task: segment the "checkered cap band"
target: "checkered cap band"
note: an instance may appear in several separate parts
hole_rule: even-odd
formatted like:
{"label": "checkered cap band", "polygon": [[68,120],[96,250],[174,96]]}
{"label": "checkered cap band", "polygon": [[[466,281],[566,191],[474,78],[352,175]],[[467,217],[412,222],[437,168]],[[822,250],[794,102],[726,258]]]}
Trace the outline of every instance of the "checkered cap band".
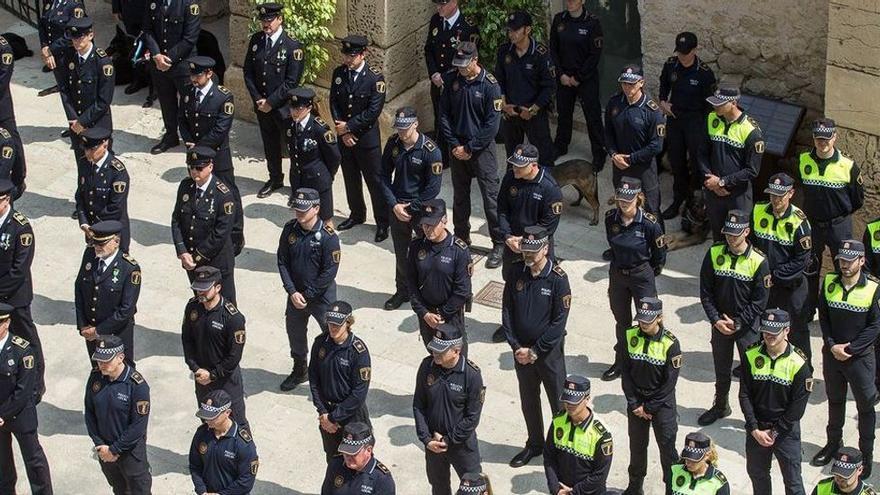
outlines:
{"label": "checkered cap band", "polygon": [[688,446],[684,446],[684,453],[691,454],[696,457],[702,458],[710,449],[708,448],[701,448]]}
{"label": "checkered cap band", "polygon": [[637,315],[655,317],[661,314],[661,310],[643,309],[639,308],[638,310],[637,308]]}
{"label": "checkered cap band", "polygon": [[786,192],[792,189],[793,185],[789,185],[777,184],[775,182],[773,183],[768,184],[768,188],[775,191]]}
{"label": "checkered cap band", "polygon": [[326,314],[327,318],[340,321],[345,319],[350,315],[348,314],[335,311],[328,311]]}
{"label": "checkered cap band", "polygon": [[628,73],[623,73],[619,76],[618,81],[621,82],[625,82],[632,83],[641,81],[644,77],[636,73],[630,72],[626,72]]}
{"label": "checkered cap band", "polygon": [[533,246],[537,246],[535,247],[541,246],[547,242],[548,237],[544,237],[537,239],[530,239],[523,237],[521,241],[522,245]]}
{"label": "checkered cap band", "polygon": [[726,221],[724,225],[725,229],[744,229],[748,227],[750,225],[746,222],[747,223],[735,223],[730,221]]}
{"label": "checkered cap band", "polygon": [[460,486],[458,491],[468,493],[480,493],[484,492],[486,488],[486,484],[478,484],[480,485]]}
{"label": "checkered cap band", "polygon": [[856,463],[846,462],[839,460],[835,460],[833,467],[846,470],[854,470],[863,464],[860,462]]}
{"label": "checkered cap band", "polygon": [[364,439],[358,440],[350,439],[346,437],[342,438],[342,443],[348,445],[352,446],[359,447],[372,443],[374,436],[370,435]]}
{"label": "checkered cap band", "polygon": [[417,121],[417,117],[396,117],[395,121],[395,125],[402,126],[409,126],[416,122]]}
{"label": "checkered cap band", "polygon": [[832,126],[818,125],[813,129],[812,134],[818,137],[831,137],[836,131],[836,127]]}
{"label": "checkered cap band", "polygon": [[320,198],[312,199],[298,198],[294,200],[294,201],[296,205],[307,206],[312,206],[320,204]]}
{"label": "checkered cap band", "polygon": [[97,347],[95,350],[96,354],[108,356],[112,356],[117,354],[123,352],[124,348],[124,345],[119,345],[119,346],[108,348]]}
{"label": "checkered cap band", "polygon": [[589,395],[590,394],[589,390],[582,391],[566,389],[563,389],[563,395],[567,396],[576,397],[585,397]]}
{"label": "checkered cap band", "polygon": [[838,250],[838,256],[851,257],[855,258],[859,257],[864,256],[865,252],[861,250],[851,249],[842,249],[844,248]]}
{"label": "checkered cap band", "polygon": [[761,327],[780,328],[784,328],[790,326],[790,321],[778,321],[770,320],[763,318],[761,320]]}
{"label": "checkered cap band", "polygon": [[449,340],[444,340],[439,338],[436,336],[432,338],[432,344],[439,347],[450,347],[455,346],[463,342],[463,338],[460,337],[455,339]]}
{"label": "checkered cap band", "polygon": [[231,408],[231,402],[221,406],[215,406],[204,403],[200,403],[200,408],[205,412],[217,415]]}
{"label": "checkered cap band", "polygon": [[714,95],[713,95],[716,99],[728,102],[737,101],[739,98],[739,96],[733,95],[725,95],[720,92],[721,91],[716,91]]}
{"label": "checkered cap band", "polygon": [[[618,195],[629,196],[634,196],[642,192],[642,187],[633,188],[629,187],[629,184],[625,184],[615,190]],[[626,185],[628,187],[622,187]]]}

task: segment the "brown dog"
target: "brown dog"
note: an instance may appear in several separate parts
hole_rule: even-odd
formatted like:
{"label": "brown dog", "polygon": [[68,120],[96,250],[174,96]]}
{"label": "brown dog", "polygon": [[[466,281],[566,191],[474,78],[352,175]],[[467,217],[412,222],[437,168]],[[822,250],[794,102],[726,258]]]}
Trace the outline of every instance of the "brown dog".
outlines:
{"label": "brown dog", "polygon": [[600,207],[598,197],[597,177],[593,170],[593,166],[589,161],[582,159],[571,159],[556,165],[549,170],[561,189],[570,184],[576,189],[579,194],[578,199],[571,206],[579,206],[584,198],[592,209],[593,215],[590,225],[597,225],[599,220],[599,213]]}
{"label": "brown dog", "polygon": [[[709,226],[706,206],[702,194],[697,193],[689,203],[682,217],[680,231],[668,233],[666,235],[667,247],[669,251],[679,249],[690,246],[702,244],[709,235]],[[667,230],[671,226],[667,223]]]}

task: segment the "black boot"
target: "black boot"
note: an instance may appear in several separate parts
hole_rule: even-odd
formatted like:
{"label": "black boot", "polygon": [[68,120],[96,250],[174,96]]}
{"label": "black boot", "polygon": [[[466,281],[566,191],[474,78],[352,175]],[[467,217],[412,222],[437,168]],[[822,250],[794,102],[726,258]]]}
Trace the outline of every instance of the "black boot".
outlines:
{"label": "black boot", "polygon": [[866,480],[871,476],[872,470],[872,456],[863,456],[863,470],[859,477],[862,480]]}
{"label": "black boot", "polygon": [[630,476],[628,485],[626,489],[622,495],[644,495],[643,484],[644,478],[640,477],[636,477]]}
{"label": "black boot", "polygon": [[491,339],[493,343],[502,343],[507,341],[505,332],[503,326],[499,326],[492,335]]}
{"label": "black boot", "polygon": [[301,359],[296,359],[295,357],[292,371],[288,377],[280,384],[280,390],[285,391],[290,391],[308,380],[307,371],[307,361],[305,358]]}
{"label": "black boot", "polygon": [[834,454],[839,450],[839,443],[835,442],[829,442],[813,456],[810,462],[811,466],[819,467],[827,465],[834,459]]}
{"label": "black boot", "polygon": [[621,372],[620,368],[617,362],[615,361],[602,375],[602,381],[612,381],[616,379],[620,376]]}
{"label": "black boot", "polygon": [[729,416],[732,412],[726,397],[722,399],[716,396],[713,406],[701,415],[698,419],[698,424],[701,426],[707,426],[712,424],[722,418]]}
{"label": "black boot", "polygon": [[680,213],[681,207],[684,201],[681,199],[675,199],[671,205],[664,210],[661,215],[664,220],[671,220],[677,217]]}

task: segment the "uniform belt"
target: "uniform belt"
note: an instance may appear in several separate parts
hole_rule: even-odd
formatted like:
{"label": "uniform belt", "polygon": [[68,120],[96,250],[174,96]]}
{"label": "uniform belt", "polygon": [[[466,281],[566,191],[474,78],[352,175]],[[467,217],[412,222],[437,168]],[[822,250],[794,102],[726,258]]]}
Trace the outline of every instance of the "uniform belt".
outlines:
{"label": "uniform belt", "polygon": [[628,268],[623,268],[615,267],[614,269],[620,273],[627,276],[633,273],[643,270],[648,263],[644,262],[645,263]]}

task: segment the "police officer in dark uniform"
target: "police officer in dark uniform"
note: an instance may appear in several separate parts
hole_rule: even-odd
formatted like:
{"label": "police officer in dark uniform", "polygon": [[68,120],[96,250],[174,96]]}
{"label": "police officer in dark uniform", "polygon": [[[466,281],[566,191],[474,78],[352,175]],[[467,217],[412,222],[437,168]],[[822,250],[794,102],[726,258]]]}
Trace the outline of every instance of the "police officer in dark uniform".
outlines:
{"label": "police officer in dark uniform", "polygon": [[672,466],[669,477],[671,481],[666,490],[667,495],[689,494],[698,495],[730,495],[731,491],[727,478],[718,468],[718,457],[715,445],[711,438],[700,432],[692,432],[685,437],[685,444],[681,452],[682,462]]}
{"label": "police officer in dark uniform", "polygon": [[23,194],[25,187],[25,178],[26,172],[24,160],[19,158],[23,152],[20,148],[19,142],[11,133],[0,126],[0,178],[7,179],[11,181],[15,187],[12,192],[13,200],[17,199]]}
{"label": "police officer in dark uniform", "polygon": [[805,495],[801,470],[801,443],[800,420],[803,416],[813,387],[810,366],[805,354],[787,340],[791,326],[789,314],[782,309],[768,309],[763,312],[760,325],[763,342],[753,344],[746,352],[740,384],[739,399],[745,420],[746,435],[746,468],[752,483],[754,493],[772,493],[770,470],[773,455],[777,458],[782,473],[786,495]]}
{"label": "police officer in dark uniform", "polygon": [[672,464],[679,460],[676,445],[678,416],[676,406],[676,387],[682,362],[682,353],[679,341],[663,324],[662,313],[662,302],[654,297],[642,297],[637,304],[636,319],[638,324],[626,330],[626,351],[622,364],[622,384],[627,403],[627,416],[631,458],[629,468],[629,483],[624,495],[638,495],[643,493],[643,485],[647,470],[647,449],[649,441],[649,431],[652,427],[659,451],[664,484],[669,485],[668,475]]}
{"label": "police officer in dark uniform", "polygon": [[196,296],[189,300],[185,308],[181,334],[185,363],[193,374],[197,403],[205,403],[208,393],[214,390],[224,390],[231,397],[233,419],[242,426],[248,426],[240,364],[246,339],[245,318],[232,302],[222,296],[222,276],[220,270],[211,266],[203,266],[195,269],[195,279],[191,286]]}
{"label": "police officer in dark uniform", "polygon": [[178,258],[190,281],[195,279],[194,269],[199,266],[212,266],[218,268],[222,275],[222,296],[231,302],[235,303],[234,262],[234,252],[230,234],[234,223],[236,206],[234,193],[223,181],[213,175],[213,160],[216,154],[213,149],[201,146],[197,146],[187,151],[187,164],[190,176],[181,181],[171,221],[172,236]]}
{"label": "police officer in dark uniform", "polygon": [[98,337],[91,359],[97,362],[97,369],[93,370],[87,381],[85,399],[85,421],[88,434],[95,445],[94,450],[102,471],[114,494],[139,495],[150,495],[152,482],[146,447],[146,438],[150,407],[150,388],[142,375],[127,363],[122,340],[114,334]]}
{"label": "police officer in dark uniform", "polygon": [[[333,196],[332,185],[333,179],[340,165],[341,157],[335,133],[320,117],[312,115],[315,92],[311,88],[299,87],[290,91],[290,119],[287,131],[287,142],[290,154],[291,164],[290,174],[291,192],[303,188],[312,188],[320,193],[320,219],[329,226],[333,226]],[[292,194],[287,205],[292,206],[294,198]]]}
{"label": "police officer in dark uniform", "polygon": [[715,90],[716,78],[711,68],[697,57],[698,38],[693,32],[683,32],[677,35],[675,43],[675,56],[669,57],[664,65],[660,76],[659,99],[659,106],[667,118],[667,156],[671,163],[674,176],[673,189],[673,202],[662,212],[662,217],[667,220],[675,218],[679,213],[683,204],[690,204],[694,192],[700,190],[701,179],[696,162],[700,147],[706,138],[706,116],[708,112],[706,98],[712,95]]}
{"label": "police officer in dark uniform", "polygon": [[126,364],[134,366],[133,332],[135,323],[134,316],[137,311],[137,304],[141,287],[141,270],[136,260],[120,248],[122,224],[114,219],[96,223],[91,226],[91,244],[84,250],[81,266],[75,282],[75,303],[77,326],[80,335],[85,339],[88,352],[91,356],[95,349],[96,339],[109,335],[117,336],[125,347]]}
{"label": "police officer in dark uniform", "polygon": [[432,0],[437,12],[431,17],[428,27],[428,33],[424,49],[425,62],[431,83],[431,97],[434,115],[434,137],[442,153],[442,161],[444,168],[449,166],[449,149],[442,133],[440,121],[440,97],[444,87],[444,74],[454,69],[452,62],[457,51],[459,44],[466,41],[476,43],[479,38],[478,27],[474,25],[471,19],[465,17],[459,9],[458,0]]}
{"label": "police officer in dark uniform", "polygon": [[369,425],[362,422],[352,422],[345,426],[338,449],[339,455],[334,456],[330,461],[327,468],[320,495],[359,495],[367,493],[374,495],[396,495],[396,490],[394,481],[389,469],[375,458],[373,453],[375,440]]}
{"label": "police officer in dark uniform", "polygon": [[[25,186],[24,181],[26,173],[26,163],[22,141],[16,123],[10,85],[14,69],[14,55],[12,47],[4,37],[0,36],[0,136],[4,142],[2,146],[2,156],[0,156],[0,177],[7,177],[7,173],[18,189],[15,193],[15,200],[24,192]],[[11,153],[5,149],[8,145],[6,141],[11,138],[14,145],[11,152],[13,161],[7,156]]]}
{"label": "police officer in dark uniform", "polygon": [[329,102],[336,133],[339,137],[346,196],[350,211],[349,217],[339,225],[338,231],[346,230],[364,222],[366,218],[366,207],[363,196],[362,181],[366,183],[370,195],[376,226],[375,242],[381,242],[388,237],[389,212],[384,200],[379,180],[382,153],[379,127],[377,122],[385,103],[386,85],[381,70],[366,63],[364,55],[369,40],[363,35],[351,35],[342,40],[343,64],[333,71]]}
{"label": "police officer in dark uniform", "polygon": [[418,369],[413,402],[413,411],[418,439],[425,445],[426,473],[432,488],[432,495],[452,495],[449,467],[454,468],[459,477],[468,472],[481,472],[481,461],[476,432],[485,398],[485,389],[480,369],[471,361],[462,355],[463,335],[461,328],[451,323],[443,323],[435,330],[434,336],[427,346],[432,355],[424,358]]}
{"label": "police officer in dark uniform", "polygon": [[232,399],[224,390],[215,390],[208,393],[195,414],[204,423],[197,428],[192,441],[188,459],[189,470],[193,483],[195,493],[199,495],[210,493],[249,494],[253,490],[259,466],[259,460],[254,442],[249,430],[232,417]]}
{"label": "police officer in dark uniform", "polygon": [[834,454],[835,461],[831,469],[832,476],[821,480],[813,490],[810,495],[834,495],[843,493],[853,495],[875,495],[876,491],[871,485],[864,482],[862,474],[864,470],[862,455],[859,450],[849,447],[844,447]]}
{"label": "police officer in dark uniform", "polygon": [[819,318],[824,343],[822,351],[823,363],[823,374],[828,401],[827,443],[812,459],[811,464],[815,466],[827,465],[832,459],[833,454],[841,447],[848,387],[852,391],[857,407],[859,441],[858,446],[865,462],[863,479],[870,476],[875,434],[876,413],[874,408],[877,391],[875,384],[876,357],[873,348],[880,333],[880,307],[878,303],[880,281],[863,270],[865,252],[863,243],[853,240],[845,240],[839,245],[835,261],[839,268],[839,272],[830,272],[825,276],[819,303]]}
{"label": "police officer in dark uniform", "polygon": [[763,191],[770,196],[770,201],[757,203],[752,211],[750,241],[766,255],[771,274],[771,284],[767,307],[784,309],[791,317],[791,331],[788,335],[789,341],[806,355],[809,365],[812,357],[808,320],[804,310],[807,304],[807,284],[805,271],[809,263],[811,252],[811,227],[805,213],[791,203],[794,192],[794,180],[785,173],[778,173],[770,177],[768,187]]}
{"label": "police officer in dark uniform", "polygon": [[443,75],[443,90],[440,101],[440,128],[451,155],[453,191],[453,221],[455,234],[470,246],[470,191],[473,178],[477,179],[483,200],[484,210],[493,247],[486,261],[486,268],[497,268],[502,262],[504,240],[501,235],[498,223],[497,202],[499,187],[494,139],[498,131],[503,101],[500,88],[494,76],[478,64],[477,46],[472,42],[460,42],[452,64],[458,68]]}
{"label": "police officer in dark uniform", "polygon": [[567,319],[571,305],[571,293],[569,281],[564,270],[548,257],[549,247],[549,232],[542,226],[528,226],[524,230],[520,244],[523,260],[522,269],[505,283],[502,306],[502,323],[508,343],[513,351],[521,405],[528,436],[525,448],[514,456],[510,463],[511,467],[521,467],[527,464],[531,458],[542,455],[544,440],[544,424],[540,401],[541,385],[545,389],[551,411],[560,411],[558,399],[566,374],[564,346]]}
{"label": "police officer in dark uniform", "polygon": [[303,48],[300,42],[290,37],[282,28],[282,7],[279,3],[269,2],[260,5],[256,12],[262,29],[253,34],[249,41],[243,67],[245,85],[254,103],[254,110],[258,122],[269,175],[269,179],[258,192],[257,197],[264,198],[283,186],[282,151],[284,144],[284,136],[288,128],[286,121],[289,117],[284,109],[288,102],[290,90],[299,86],[305,65]]}
{"label": "police officer in dark uniform", "polygon": [[583,111],[590,143],[594,170],[601,170],[606,160],[606,152],[604,146],[604,131],[599,93],[599,78],[598,69],[602,52],[604,36],[599,18],[585,9],[583,0],[566,0],[566,11],[555,14],[549,33],[549,45],[557,74],[556,96],[558,125],[554,142],[557,157],[567,154],[572,134],[574,105],[579,98]]}
{"label": "police officer in dark uniform", "polygon": [[504,99],[502,129],[507,157],[513,155],[516,147],[524,142],[524,136],[539,150],[540,164],[546,167],[554,166],[555,152],[550,132],[548,110],[552,103],[556,73],[552,58],[547,47],[532,37],[532,16],[526,12],[518,11],[509,15],[507,21],[507,35],[509,42],[501,45],[498,50],[495,71]]}
{"label": "police officer in dark uniform", "polygon": [[130,226],[127,201],[129,190],[129,174],[124,165],[110,149],[111,130],[99,127],[87,128],[80,136],[85,162],[82,164],[78,187],[75,195],[78,220],[80,228],[88,239],[91,235],[91,226],[96,223],[108,220],[116,220],[122,225],[120,247],[123,252],[128,252],[130,245]]}
{"label": "police officer in dark uniform", "polygon": [[[44,65],[43,72],[55,71],[57,67],[62,67],[66,62],[62,48],[69,46],[69,38],[65,37],[67,27],[70,20],[82,18],[86,15],[84,2],[80,0],[44,0],[43,7],[38,23],[38,31],[41,50],[41,55]],[[55,72],[55,77],[60,83],[61,73]]]}
{"label": "police officer in dark uniform", "polygon": [[726,240],[710,247],[703,260],[700,275],[700,297],[703,308],[711,325],[711,344],[715,375],[715,396],[713,406],[698,417],[699,426],[706,426],[731,414],[728,399],[730,386],[734,347],[738,350],[741,362],[744,362],[744,351],[759,338],[756,333],[759,318],[767,303],[772,277],[765,255],[748,241],[749,230],[749,217],[743,210],[730,210],[722,231]]}
{"label": "police officer in dark uniform", "polygon": [[150,68],[154,87],[158,95],[165,131],[159,142],[151,148],[151,154],[160,154],[179,144],[178,129],[179,96],[187,94],[185,88],[189,80],[189,66],[186,59],[197,54],[196,46],[201,27],[200,8],[196,0],[151,0],[142,24],[144,44],[151,54],[151,59],[154,65]]}
{"label": "police officer in dark uniform", "polygon": [[36,387],[40,380],[35,349],[28,341],[10,332],[10,324],[15,308],[7,303],[0,303],[0,492],[5,493],[14,493],[17,477],[12,447],[12,439],[14,435],[21,451],[32,495],[51,495],[53,491],[48,461],[38,438],[38,426],[35,397],[39,393]]}
{"label": "police officer in dark uniform", "polygon": [[293,207],[295,219],[286,223],[280,235],[277,254],[279,274],[287,297],[286,314],[286,327],[293,364],[292,372],[280,385],[281,391],[289,391],[307,380],[308,356],[307,328],[309,316],[313,317],[319,325],[322,334],[327,334],[326,314],[332,302],[336,300],[336,277],[341,259],[340,241],[334,229],[323,222],[318,215],[321,208],[318,192],[313,189],[302,188],[295,191]]}
{"label": "police officer in dark uniform", "polygon": [[408,263],[407,274],[411,305],[418,318],[420,332],[423,343],[427,345],[432,338],[436,329],[443,323],[451,323],[461,329],[465,328],[464,314],[466,307],[472,296],[472,264],[469,250],[465,242],[452,235],[447,229],[446,203],[438,198],[425,202],[418,222],[422,232],[410,245],[408,252]]}
{"label": "police officer in dark uniform", "polygon": [[866,252],[864,269],[876,277],[880,276],[880,232],[880,217],[866,224],[865,230],[862,241],[866,248]]}
{"label": "police officer in dark uniform", "polygon": [[343,438],[343,428],[352,422],[370,423],[366,402],[371,374],[370,354],[364,342],[352,333],[354,318],[351,305],[343,301],[336,301],[328,308],[325,319],[328,330],[315,338],[310,351],[311,356],[308,371],[312,400],[318,412],[319,428],[322,438],[323,446],[328,462],[335,456]]}
{"label": "police officer in dark uniform", "polygon": [[657,296],[656,281],[666,262],[666,246],[662,228],[654,215],[643,210],[644,198],[640,179],[630,177],[622,177],[615,196],[618,207],[607,212],[605,218],[606,234],[612,256],[609,268],[609,291],[610,307],[615,318],[615,361],[602,375],[602,380],[609,381],[617,378],[621,372],[619,364],[627,353],[626,330],[631,327],[633,305],[643,297],[653,297]]}
{"label": "police officer in dark uniform", "polygon": [[213,174],[232,190],[235,199],[236,209],[235,219],[231,234],[235,255],[239,254],[244,246],[243,227],[243,212],[240,193],[235,180],[235,175],[229,143],[229,135],[232,125],[235,106],[233,93],[223,86],[216,84],[213,80],[215,61],[209,57],[196,56],[188,59],[190,84],[182,91],[179,105],[179,133],[188,150],[196,146],[203,146],[213,149],[216,153],[213,162]]}
{"label": "police officer in dark uniform", "polygon": [[411,107],[401,107],[395,114],[394,127],[397,133],[389,138],[384,148],[380,181],[386,205],[390,210],[390,228],[396,263],[395,274],[395,292],[385,304],[385,310],[394,310],[411,298],[411,292],[419,289],[408,286],[407,252],[414,233],[419,234],[417,222],[425,203],[436,198],[441,188],[443,164],[440,150],[435,143],[418,131],[419,121],[415,110]]}
{"label": "police officer in dark uniform", "polygon": [[611,434],[600,420],[596,417],[592,407],[590,379],[579,375],[568,375],[558,397],[564,408],[559,408],[547,433],[543,448],[544,456],[544,469],[550,493],[560,494],[573,493],[588,495],[602,495],[606,493],[606,483],[612,462],[613,450],[613,442]]}

